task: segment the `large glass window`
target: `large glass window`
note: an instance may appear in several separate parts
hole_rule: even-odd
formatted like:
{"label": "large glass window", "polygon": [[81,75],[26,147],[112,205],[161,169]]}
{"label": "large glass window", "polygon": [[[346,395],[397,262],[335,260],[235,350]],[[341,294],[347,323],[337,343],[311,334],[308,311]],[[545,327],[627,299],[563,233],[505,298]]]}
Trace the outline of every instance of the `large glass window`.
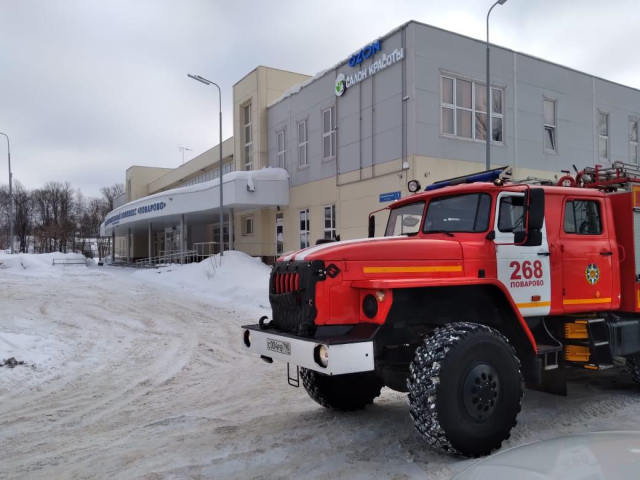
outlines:
{"label": "large glass window", "polygon": [[564,228],[565,233],[585,235],[600,235],[602,232],[602,227],[600,215],[600,207],[598,201],[580,200],[566,201],[565,209]]}
{"label": "large glass window", "polygon": [[307,122],[308,121],[304,120],[298,123],[298,163],[299,167],[304,167],[308,165],[307,152],[308,139],[307,138]]}
{"label": "large glass window", "polygon": [[300,248],[305,248],[309,246],[309,225],[310,227],[309,218],[309,209],[299,210],[299,216],[300,220],[299,224]]}
{"label": "large glass window", "polygon": [[335,128],[336,124],[335,117],[335,107],[331,107],[322,112],[323,138],[323,159],[329,159],[335,157],[336,141],[336,132]]}
{"label": "large glass window", "polygon": [[324,239],[336,239],[336,209],[335,205],[324,206]]}
{"label": "large glass window", "polygon": [[244,162],[245,170],[252,170],[253,165],[252,144],[252,107],[250,103],[244,107]]}
{"label": "large glass window", "polygon": [[425,202],[418,202],[410,204],[391,210],[385,233],[385,236],[414,235],[419,232],[420,226],[424,211]]}
{"label": "large glass window", "polygon": [[[441,76],[441,113],[442,133],[462,138],[486,141],[487,121],[487,110],[486,85],[453,77]],[[503,142],[503,90],[498,88],[491,88],[491,102],[492,142]]]}
{"label": "large glass window", "polygon": [[602,112],[598,112],[598,116],[599,142],[599,156],[600,160],[608,161],[609,157],[609,114]]}
{"label": "large glass window", "polygon": [[508,196],[500,198],[500,203],[498,223],[498,230],[501,232],[515,232],[524,231],[524,196]]}
{"label": "large glass window", "polygon": [[556,115],[556,102],[545,98],[543,102],[544,132],[544,150],[548,152],[557,152],[556,137],[557,122]]}
{"label": "large glass window", "polygon": [[277,148],[278,166],[281,168],[286,168],[286,150],[285,135],[285,131],[281,131],[277,133]]}
{"label": "large glass window", "polygon": [[488,229],[489,221],[491,200],[489,195],[485,194],[467,194],[456,196],[437,198],[430,201],[427,210],[423,231],[425,233],[435,233],[442,232],[446,233],[461,232],[483,232]]}

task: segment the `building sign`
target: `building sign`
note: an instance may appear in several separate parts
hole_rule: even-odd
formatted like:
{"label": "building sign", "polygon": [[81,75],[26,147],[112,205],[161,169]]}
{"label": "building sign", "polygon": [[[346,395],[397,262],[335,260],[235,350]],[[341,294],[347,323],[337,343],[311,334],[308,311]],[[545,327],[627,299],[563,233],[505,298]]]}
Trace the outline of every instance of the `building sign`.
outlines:
{"label": "building sign", "polygon": [[389,202],[393,201],[398,200],[401,198],[401,192],[399,191],[394,191],[396,192],[391,192],[383,193],[379,195],[379,201],[380,203]]}
{"label": "building sign", "polygon": [[110,217],[105,220],[105,227],[111,224],[117,225],[120,220],[140,214],[144,214],[157,211],[163,210],[166,206],[166,202],[157,202],[155,203],[148,204],[140,207],[127,210],[119,213]]}
{"label": "building sign", "polygon": [[365,60],[369,58],[373,55],[381,50],[381,41],[379,38],[377,41],[367,46],[357,53],[352,56],[349,61],[349,66],[354,67],[361,63]]}
{"label": "building sign", "polygon": [[368,67],[363,68],[359,71],[351,75],[339,74],[336,78],[335,91],[337,96],[342,96],[347,89],[368,78],[394,64],[404,58],[404,48],[396,48],[390,55],[382,54],[382,57],[375,61]]}

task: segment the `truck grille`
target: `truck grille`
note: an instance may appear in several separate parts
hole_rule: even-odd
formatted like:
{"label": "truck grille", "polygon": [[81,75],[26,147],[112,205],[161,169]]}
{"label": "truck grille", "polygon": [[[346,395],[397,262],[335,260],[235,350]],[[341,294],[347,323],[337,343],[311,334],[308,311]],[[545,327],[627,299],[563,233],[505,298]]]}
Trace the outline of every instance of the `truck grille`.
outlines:
{"label": "truck grille", "polygon": [[275,273],[273,277],[273,289],[277,295],[278,294],[287,293],[299,291],[300,287],[300,273]]}
{"label": "truck grille", "polygon": [[315,321],[317,310],[315,304],[315,298],[316,282],[325,280],[324,267],[324,261],[292,261],[290,262],[278,262],[273,268],[270,280],[269,298],[272,310],[273,325],[276,329],[302,336],[313,336],[316,330]]}

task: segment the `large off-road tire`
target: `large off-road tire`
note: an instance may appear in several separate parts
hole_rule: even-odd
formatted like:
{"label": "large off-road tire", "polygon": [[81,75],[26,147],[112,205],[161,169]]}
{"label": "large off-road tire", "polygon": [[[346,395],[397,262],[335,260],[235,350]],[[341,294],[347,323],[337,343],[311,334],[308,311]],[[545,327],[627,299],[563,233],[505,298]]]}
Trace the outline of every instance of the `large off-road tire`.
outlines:
{"label": "large off-road tire", "polygon": [[373,403],[374,399],[379,396],[383,385],[381,380],[372,373],[359,373],[331,376],[321,374],[312,370],[301,368],[301,376],[304,388],[312,399],[323,407],[343,411],[349,411],[360,410]]}
{"label": "large off-road tire", "polygon": [[521,408],[521,399],[523,395],[523,381],[515,351],[504,336],[494,329],[474,323],[453,323],[437,329],[424,339],[424,344],[417,348],[415,357],[410,367],[410,375],[408,380],[410,412],[417,430],[433,447],[451,453],[474,457],[486,455],[499,448],[504,440],[509,438],[511,429],[517,424],[516,418]]}
{"label": "large off-road tire", "polygon": [[626,365],[633,379],[636,383],[640,384],[640,356],[635,356],[633,357],[626,357]]}

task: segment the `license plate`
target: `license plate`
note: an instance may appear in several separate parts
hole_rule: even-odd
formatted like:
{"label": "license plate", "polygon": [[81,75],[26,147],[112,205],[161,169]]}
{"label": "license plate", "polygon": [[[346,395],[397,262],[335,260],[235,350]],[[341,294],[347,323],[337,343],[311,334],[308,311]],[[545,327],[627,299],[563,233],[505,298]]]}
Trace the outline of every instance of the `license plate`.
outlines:
{"label": "license plate", "polygon": [[267,338],[267,349],[278,353],[287,355],[291,355],[291,345],[290,343]]}

